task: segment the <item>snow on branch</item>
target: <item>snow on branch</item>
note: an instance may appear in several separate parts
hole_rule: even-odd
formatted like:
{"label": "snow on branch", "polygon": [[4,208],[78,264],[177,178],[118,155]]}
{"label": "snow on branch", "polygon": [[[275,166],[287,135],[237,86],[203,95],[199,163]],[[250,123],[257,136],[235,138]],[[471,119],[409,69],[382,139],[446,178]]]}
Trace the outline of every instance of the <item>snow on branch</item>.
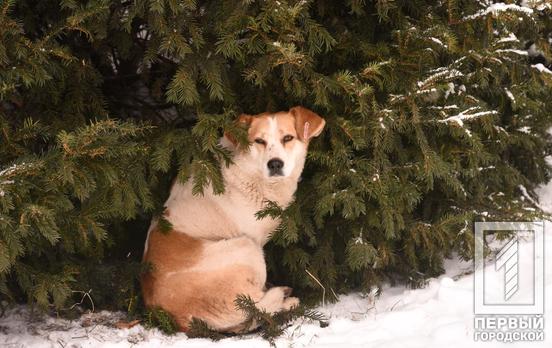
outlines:
{"label": "snow on branch", "polygon": [[481,10],[475,14],[464,17],[464,20],[470,20],[482,17],[491,14],[495,16],[502,12],[510,11],[522,13],[528,15],[533,15],[533,9],[526,7],[520,6],[515,4],[495,3],[486,8]]}
{"label": "snow on branch", "polygon": [[475,107],[471,107],[463,111],[456,115],[447,118],[442,120],[438,120],[438,122],[443,123],[455,123],[466,131],[467,135],[471,137],[471,131],[464,127],[464,121],[467,121],[482,117],[482,116],[493,115],[498,113],[497,111],[493,110],[474,112],[476,113],[469,113],[480,109],[476,105]]}
{"label": "snow on branch", "polygon": [[462,72],[456,69],[441,68],[443,69],[437,69],[436,72],[431,75],[424,80],[417,82],[417,86],[422,89],[424,89],[429,85],[433,84],[435,81],[442,80],[449,80],[454,78],[463,76]]}
{"label": "snow on branch", "polygon": [[497,43],[502,44],[502,43],[519,42],[519,40],[515,34],[511,33],[510,32],[508,37],[504,37],[498,40]]}
{"label": "snow on branch", "polygon": [[454,105],[436,106],[430,106],[427,108],[431,109],[440,110],[454,109],[458,109],[458,106],[454,104]]}
{"label": "snow on branch", "polygon": [[471,120],[477,118],[484,116],[489,115],[497,114],[498,112],[494,110],[484,111],[477,112],[472,114],[468,113],[479,109],[479,107],[471,107],[455,115],[447,118],[439,121],[439,122],[443,123],[456,122],[459,126],[463,127],[464,124],[463,121]]}
{"label": "snow on branch", "polygon": [[512,53],[524,56],[528,56],[528,52],[526,50],[510,49],[498,49],[494,51],[497,53]]}
{"label": "snow on branch", "polygon": [[520,4],[522,6],[535,9],[539,11],[543,11],[547,9],[551,9],[552,8],[552,4],[550,3],[546,0],[522,0]]}
{"label": "snow on branch", "polygon": [[448,48],[448,45],[443,43],[440,39],[433,37],[428,38],[435,43],[445,48]]}
{"label": "snow on branch", "polygon": [[6,180],[11,178],[15,176],[21,171],[29,168],[30,166],[31,165],[24,162],[19,164],[14,164],[10,166],[0,169],[0,180]]}
{"label": "snow on branch", "polygon": [[19,168],[18,165],[14,164],[11,166],[0,170],[0,197],[2,197],[5,195],[5,191],[2,189],[5,185],[14,184],[14,180],[10,180],[16,173]]}
{"label": "snow on branch", "polygon": [[541,63],[537,63],[539,64],[531,65],[531,67],[536,69],[540,71],[541,73],[552,74],[552,71],[546,67]]}
{"label": "snow on branch", "polygon": [[527,190],[524,185],[519,184],[518,187],[522,194],[522,197],[525,198],[531,203],[542,210],[541,205],[530,196]]}

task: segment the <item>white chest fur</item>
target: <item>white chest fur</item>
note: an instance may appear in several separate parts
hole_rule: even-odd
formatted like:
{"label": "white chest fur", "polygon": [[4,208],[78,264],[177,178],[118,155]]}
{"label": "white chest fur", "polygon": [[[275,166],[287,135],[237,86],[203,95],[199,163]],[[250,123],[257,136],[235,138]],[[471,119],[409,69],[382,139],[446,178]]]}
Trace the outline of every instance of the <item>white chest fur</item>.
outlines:
{"label": "white chest fur", "polygon": [[245,176],[238,168],[233,166],[224,170],[225,186],[225,192],[220,195],[213,194],[210,187],[205,188],[204,195],[192,195],[191,181],[184,184],[175,183],[171,191],[170,197],[165,204],[167,211],[166,217],[176,231],[185,233],[193,237],[214,240],[233,238],[246,235],[261,245],[265,244],[280,221],[268,217],[261,219],[257,219],[255,214],[263,208],[263,204],[268,200],[274,201],[285,208],[292,200],[297,186],[297,179],[292,177],[281,179],[277,181],[268,181],[260,177]]}

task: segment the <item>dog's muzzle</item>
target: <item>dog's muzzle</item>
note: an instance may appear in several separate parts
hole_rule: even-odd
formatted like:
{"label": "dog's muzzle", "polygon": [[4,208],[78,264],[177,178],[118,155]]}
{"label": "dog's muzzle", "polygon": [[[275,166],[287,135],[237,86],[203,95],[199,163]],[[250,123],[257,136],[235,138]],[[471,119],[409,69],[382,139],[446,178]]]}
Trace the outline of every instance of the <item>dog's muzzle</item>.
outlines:
{"label": "dog's muzzle", "polygon": [[267,162],[267,166],[269,170],[269,176],[283,176],[283,171],[282,171],[284,164],[284,163],[281,159],[277,158],[273,158]]}

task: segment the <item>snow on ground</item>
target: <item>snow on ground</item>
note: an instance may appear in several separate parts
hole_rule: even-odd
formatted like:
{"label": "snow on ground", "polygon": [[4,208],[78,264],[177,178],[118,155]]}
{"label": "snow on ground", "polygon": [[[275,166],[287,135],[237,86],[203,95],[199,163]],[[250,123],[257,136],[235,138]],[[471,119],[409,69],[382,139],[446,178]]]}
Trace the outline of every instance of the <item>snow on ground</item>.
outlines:
{"label": "snow on ground", "polygon": [[[437,347],[497,347],[505,344],[494,342],[474,342],[473,285],[472,264],[449,259],[446,264],[447,273],[436,279],[432,279],[425,288],[413,290],[402,287],[387,287],[376,301],[358,294],[342,296],[339,302],[318,309],[330,318],[328,327],[322,329],[318,324],[300,320],[294,323],[276,343],[278,347]],[[230,338],[215,342],[205,339],[189,339],[183,333],[167,337],[155,329],[144,329],[140,324],[130,329],[117,329],[112,325],[124,316],[116,313],[102,312],[83,315],[80,319],[71,321],[46,317],[31,322],[28,310],[24,307],[18,307],[8,311],[0,320],[0,346],[7,347],[158,347],[269,347],[268,343],[254,334],[241,338]],[[545,341],[531,343],[531,347],[549,347],[552,340],[552,321],[546,314],[552,312],[552,258],[547,258],[545,284],[545,306]],[[552,238],[547,237],[545,248],[549,253],[552,249]],[[524,347],[527,343],[510,343],[508,347]],[[552,231],[552,222],[546,222],[545,231]],[[530,246],[522,243],[521,248]]]}
{"label": "snow on ground", "polygon": [[[474,280],[471,263],[448,259],[445,265],[446,275],[430,280],[426,288],[413,290],[402,287],[387,287],[379,298],[364,297],[359,294],[342,295],[339,302],[318,308],[329,318],[329,327],[322,328],[316,323],[298,319],[276,342],[277,347],[382,347],[386,348],[403,347],[445,347],[450,348],[481,347],[485,348],[498,347],[550,347],[552,340],[552,257],[545,257],[545,294],[544,341],[536,342],[501,343],[495,342],[474,342],[473,288]],[[73,347],[99,347],[103,348],[120,347],[205,347],[218,348],[269,347],[268,343],[255,334],[239,338],[234,337],[215,342],[205,339],[189,339],[182,333],[172,336],[166,336],[156,329],[146,329],[139,325],[129,329],[117,329],[113,325],[124,316],[120,313],[99,312],[84,315],[77,320],[72,321],[47,317],[31,320],[28,309],[23,306],[8,310],[0,319],[0,347]],[[541,207],[552,213],[552,183],[538,189]],[[545,222],[545,254],[552,253],[552,222]],[[525,260],[521,259],[520,269],[531,267]],[[520,249],[532,247],[527,243],[520,243]]]}

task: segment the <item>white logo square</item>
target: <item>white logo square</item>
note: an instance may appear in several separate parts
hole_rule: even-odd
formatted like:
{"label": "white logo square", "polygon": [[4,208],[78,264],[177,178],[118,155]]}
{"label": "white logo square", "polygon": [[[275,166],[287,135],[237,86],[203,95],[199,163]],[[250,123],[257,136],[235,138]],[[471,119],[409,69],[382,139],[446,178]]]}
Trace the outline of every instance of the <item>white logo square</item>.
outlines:
{"label": "white logo square", "polygon": [[[544,222],[475,222],[475,266],[474,289],[474,306],[475,314],[543,314],[544,310]],[[497,252],[494,258],[486,258],[484,252],[485,238],[499,231],[512,231],[512,237],[501,242],[494,241]]]}

